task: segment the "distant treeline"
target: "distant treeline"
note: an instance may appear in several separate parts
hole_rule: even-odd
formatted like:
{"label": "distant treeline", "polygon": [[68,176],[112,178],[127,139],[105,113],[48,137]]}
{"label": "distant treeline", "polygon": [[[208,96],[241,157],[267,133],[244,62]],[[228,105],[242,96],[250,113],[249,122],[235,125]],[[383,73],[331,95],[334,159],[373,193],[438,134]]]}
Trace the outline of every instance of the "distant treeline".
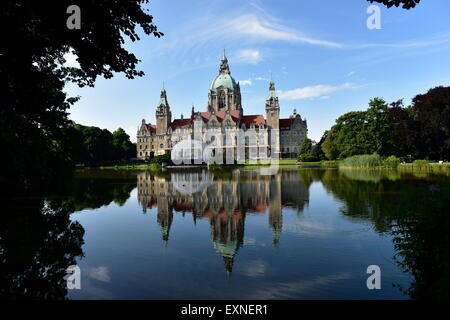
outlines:
{"label": "distant treeline", "polygon": [[128,162],[129,159],[136,156],[136,145],[130,141],[129,135],[121,128],[119,128],[112,133],[108,130],[92,126],[85,126],[78,124],[74,124],[72,128],[68,130],[71,137],[70,141],[73,154],[73,162],[77,164],[83,164],[92,165],[116,162]]}
{"label": "distant treeline", "polygon": [[330,130],[326,131],[318,144],[313,146],[310,140],[304,141],[300,148],[300,161],[334,160],[347,158],[355,155],[370,154],[377,154],[385,157],[393,155],[406,160],[422,159],[431,160],[450,160],[450,87],[441,87],[431,89],[425,94],[417,95],[412,101],[411,106],[405,107],[402,100],[389,104],[380,98],[374,98],[369,103],[369,108],[364,111],[356,111],[347,113],[338,118]]}

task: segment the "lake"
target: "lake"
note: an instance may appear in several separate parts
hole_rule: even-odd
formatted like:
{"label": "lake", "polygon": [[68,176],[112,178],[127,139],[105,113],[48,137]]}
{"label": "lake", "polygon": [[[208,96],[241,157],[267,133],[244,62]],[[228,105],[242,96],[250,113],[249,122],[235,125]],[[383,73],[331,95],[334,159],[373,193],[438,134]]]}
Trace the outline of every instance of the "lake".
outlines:
{"label": "lake", "polygon": [[[67,190],[43,197],[16,197],[5,204],[0,231],[0,288],[2,297],[52,299],[381,299],[448,298],[449,260],[449,177],[421,173],[389,170],[287,169],[275,171],[241,168],[229,170],[175,169],[155,172],[145,171],[80,170]],[[81,273],[81,289],[66,289],[66,267],[77,264]],[[367,268],[374,265],[380,268],[381,289],[369,290]]]}

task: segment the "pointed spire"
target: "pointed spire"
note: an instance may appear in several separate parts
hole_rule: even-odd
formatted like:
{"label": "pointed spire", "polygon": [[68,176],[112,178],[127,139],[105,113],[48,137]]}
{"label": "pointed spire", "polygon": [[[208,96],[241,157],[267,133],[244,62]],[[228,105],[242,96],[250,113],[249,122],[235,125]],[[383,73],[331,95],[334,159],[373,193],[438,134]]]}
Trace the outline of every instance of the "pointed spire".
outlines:
{"label": "pointed spire", "polygon": [[167,107],[169,107],[169,104],[167,98],[167,91],[166,93],[164,82],[163,83],[163,87],[160,94],[160,101],[158,105],[158,107],[162,106]]}
{"label": "pointed spire", "polygon": [[221,73],[219,74],[230,74],[230,72],[228,62],[226,55],[225,48],[224,50],[224,54],[221,60],[220,68],[219,72]]}
{"label": "pointed spire", "polygon": [[272,78],[272,75],[271,75],[269,87],[269,94],[268,99],[275,98],[277,97],[276,94],[275,84]]}
{"label": "pointed spire", "polygon": [[231,276],[234,262],[234,257],[232,256],[222,256],[225,269],[228,278],[229,277]]}

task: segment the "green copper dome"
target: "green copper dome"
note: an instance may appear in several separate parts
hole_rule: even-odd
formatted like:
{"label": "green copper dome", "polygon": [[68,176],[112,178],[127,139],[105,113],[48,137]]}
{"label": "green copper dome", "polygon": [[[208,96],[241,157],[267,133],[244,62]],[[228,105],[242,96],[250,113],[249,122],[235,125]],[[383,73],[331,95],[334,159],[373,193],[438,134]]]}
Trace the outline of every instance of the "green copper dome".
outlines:
{"label": "green copper dome", "polygon": [[214,80],[211,84],[210,89],[210,90],[215,92],[219,87],[224,87],[230,89],[228,90],[233,90],[237,89],[237,84],[233,77],[229,74],[219,74]]}

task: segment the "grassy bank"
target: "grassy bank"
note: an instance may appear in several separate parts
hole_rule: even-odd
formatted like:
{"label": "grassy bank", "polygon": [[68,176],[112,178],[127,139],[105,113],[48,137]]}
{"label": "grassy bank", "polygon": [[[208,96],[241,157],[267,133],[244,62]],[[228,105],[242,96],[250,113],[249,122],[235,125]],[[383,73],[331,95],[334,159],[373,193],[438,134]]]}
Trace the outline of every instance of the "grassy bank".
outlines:
{"label": "grassy bank", "polygon": [[159,170],[162,168],[161,165],[157,164],[119,164],[117,165],[100,166],[96,167],[82,166],[77,166],[77,169],[90,168],[94,168],[102,170]]}
{"label": "grassy bank", "polygon": [[[233,165],[209,165],[210,170],[227,170],[237,168],[248,169],[252,169],[277,165],[281,168],[336,168],[350,170],[381,170],[396,169],[400,171],[446,174],[450,175],[450,163],[433,163],[423,160],[417,160],[411,163],[400,163],[399,159],[395,157],[391,157],[383,158],[375,154],[373,155],[360,155],[347,158],[342,160],[338,160],[314,162],[298,162],[297,159],[281,159],[272,163],[268,163],[264,161],[246,161],[242,163]],[[152,163],[154,164],[122,164],[94,167],[103,170],[143,170],[158,171],[163,168],[160,164]],[[178,168],[178,166],[168,166],[168,169]],[[84,166],[77,166],[78,169],[89,168]],[[186,166],[179,166],[181,168],[189,168]]]}
{"label": "grassy bank", "polygon": [[370,170],[374,170],[395,169],[399,171],[419,172],[428,173],[450,174],[450,162],[443,163],[429,162],[425,160],[416,160],[411,163],[401,163],[399,158],[392,156],[384,158],[376,154],[371,155],[359,155],[347,158],[338,162],[339,168],[341,169]]}

